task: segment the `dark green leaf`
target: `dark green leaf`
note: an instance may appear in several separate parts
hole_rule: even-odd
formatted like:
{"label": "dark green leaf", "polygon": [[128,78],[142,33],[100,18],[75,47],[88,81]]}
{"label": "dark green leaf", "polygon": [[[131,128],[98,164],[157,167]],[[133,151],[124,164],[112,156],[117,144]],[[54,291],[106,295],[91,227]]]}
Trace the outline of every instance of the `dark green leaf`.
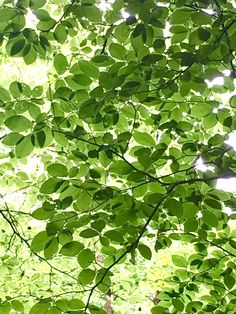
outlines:
{"label": "dark green leaf", "polygon": [[84,247],[85,246],[81,243],[77,241],[72,241],[67,243],[61,248],[62,249],[58,252],[61,254],[65,256],[76,256]]}
{"label": "dark green leaf", "polygon": [[151,250],[150,249],[147,245],[143,244],[139,244],[138,248],[141,255],[145,258],[149,260],[151,260],[152,254]]}

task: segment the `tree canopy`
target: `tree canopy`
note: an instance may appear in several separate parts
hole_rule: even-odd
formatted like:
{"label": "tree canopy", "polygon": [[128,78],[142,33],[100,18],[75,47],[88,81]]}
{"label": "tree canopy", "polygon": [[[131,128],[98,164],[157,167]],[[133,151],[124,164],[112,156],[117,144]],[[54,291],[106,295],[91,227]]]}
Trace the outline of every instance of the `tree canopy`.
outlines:
{"label": "tree canopy", "polygon": [[[216,187],[217,180],[236,177],[236,158],[234,150],[227,142],[230,133],[235,130],[236,87],[236,6],[234,1],[216,0],[187,1],[121,0],[5,0],[0,2],[1,79],[0,83],[1,157],[1,207],[0,251],[1,263],[0,313],[58,314],[65,313],[83,314],[128,313],[197,313],[234,314],[236,305],[235,268],[236,259],[235,216],[236,196]],[[165,268],[152,284],[156,290],[154,296],[148,296],[144,288],[139,297],[149,299],[145,306],[134,307],[139,298],[132,297],[151,267],[152,261],[171,256]],[[198,167],[199,162],[204,164],[204,171]]]}

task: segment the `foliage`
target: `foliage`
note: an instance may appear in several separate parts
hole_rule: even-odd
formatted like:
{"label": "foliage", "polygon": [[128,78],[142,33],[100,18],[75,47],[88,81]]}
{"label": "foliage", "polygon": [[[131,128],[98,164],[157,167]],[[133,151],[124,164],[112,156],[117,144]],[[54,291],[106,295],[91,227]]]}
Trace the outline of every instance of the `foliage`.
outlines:
{"label": "foliage", "polygon": [[[141,278],[135,274],[136,265],[141,263],[145,269],[152,259],[156,259],[178,243],[189,251],[183,254],[173,251],[169,276],[161,286],[157,284],[156,296],[149,308],[140,311],[155,313],[235,313],[236,294],[235,283],[236,241],[233,221],[235,214],[228,215],[224,208],[236,206],[235,195],[216,189],[216,179],[235,177],[236,160],[234,150],[225,142],[235,127],[235,114],[236,100],[235,89],[236,67],[235,62],[236,10],[231,1],[217,0],[186,1],[118,0],[105,2],[106,10],[102,10],[102,2],[94,0],[15,0],[4,0],[0,9],[0,34],[2,61],[6,63],[16,62],[27,71],[21,60],[29,67],[41,69],[46,65],[47,79],[45,83],[36,75],[34,85],[18,79],[11,81],[11,73],[5,73],[0,90],[2,149],[1,156],[2,192],[1,196],[2,256],[1,272],[6,278],[0,308],[1,313],[59,314],[64,313],[111,313],[115,303],[120,302],[116,313],[122,313],[131,288],[122,274],[129,270],[138,284]],[[203,172],[197,169],[196,164],[201,158],[207,166],[207,171]],[[18,196],[16,208],[8,203],[10,193]],[[22,289],[11,275],[23,270],[21,277]],[[211,85],[207,82],[222,76],[223,85]],[[123,296],[122,301],[115,301],[118,289]],[[25,270],[29,278],[24,287]],[[18,195],[25,196],[22,206]],[[29,171],[29,162],[35,171]]]}

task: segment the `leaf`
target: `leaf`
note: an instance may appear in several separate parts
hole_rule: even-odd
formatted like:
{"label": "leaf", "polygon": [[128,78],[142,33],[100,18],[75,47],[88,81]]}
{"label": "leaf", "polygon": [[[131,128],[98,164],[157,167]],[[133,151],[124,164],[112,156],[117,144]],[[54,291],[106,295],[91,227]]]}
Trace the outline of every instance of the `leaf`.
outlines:
{"label": "leaf", "polygon": [[118,231],[114,230],[108,230],[110,231],[106,231],[104,234],[104,236],[111,240],[112,241],[120,243],[123,243],[124,240],[123,237]]}
{"label": "leaf", "polygon": [[230,290],[234,287],[235,283],[235,279],[234,276],[230,275],[232,274],[227,274],[225,275],[224,276],[224,283],[229,290]]}
{"label": "leaf", "polygon": [[15,132],[23,132],[27,130],[32,127],[32,124],[30,120],[29,120],[25,117],[21,115],[13,115],[4,122],[7,127],[11,130]]}
{"label": "leaf", "polygon": [[115,43],[111,43],[109,47],[109,51],[112,57],[122,60],[124,60],[126,55],[126,50],[122,45]]}
{"label": "leaf", "polygon": [[94,99],[90,99],[81,104],[81,105],[79,109],[79,117],[82,119],[90,118],[94,118],[97,114],[99,110],[100,106],[100,104]]}
{"label": "leaf", "polygon": [[68,174],[67,167],[64,165],[59,163],[55,163],[50,165],[47,167],[47,170],[49,174],[50,175],[54,177],[66,177]]}
{"label": "leaf", "polygon": [[212,17],[208,14],[202,11],[197,11],[199,12],[195,12],[191,14],[191,18],[194,23],[199,26],[211,24],[212,20]]}
{"label": "leaf", "polygon": [[89,228],[86,229],[80,232],[80,236],[84,238],[92,238],[98,236],[99,234],[96,230]]}
{"label": "leaf", "polygon": [[51,238],[52,237],[49,237],[46,231],[42,231],[35,235],[33,239],[30,247],[33,252],[37,252],[36,253],[41,251],[44,250],[45,247],[48,242]]}
{"label": "leaf", "polygon": [[86,268],[95,260],[95,256],[94,252],[89,249],[85,249],[81,251],[80,252],[77,258],[79,264],[82,268]]}
{"label": "leaf", "polygon": [[15,153],[17,158],[22,158],[26,157],[31,154],[34,148],[33,144],[32,143],[32,139],[31,135],[24,137],[21,141],[16,144]]}
{"label": "leaf", "polygon": [[216,216],[212,211],[208,210],[203,210],[203,214],[202,218],[204,223],[205,223],[209,226],[213,227],[217,227],[218,225],[218,220]]}
{"label": "leaf", "polygon": [[60,75],[66,72],[68,65],[68,63],[66,57],[62,54],[60,53],[56,55],[54,59],[54,66],[58,74]]}
{"label": "leaf", "polygon": [[58,239],[55,237],[49,241],[46,245],[44,249],[44,256],[46,260],[50,259],[57,253],[58,249]]}
{"label": "leaf", "polygon": [[82,72],[90,77],[97,79],[99,75],[99,71],[98,68],[91,64],[92,63],[86,60],[80,60],[79,59],[78,64],[79,67]]}
{"label": "leaf", "polygon": [[13,19],[13,18],[17,16],[17,10],[14,9],[9,7],[1,7],[0,12],[0,21],[3,22],[8,22]]}
{"label": "leaf", "polygon": [[42,7],[46,4],[46,0],[30,0],[30,3],[29,4],[31,9],[34,10],[38,9]]}
{"label": "leaf", "polygon": [[85,246],[81,243],[77,241],[72,241],[67,243],[61,248],[62,249],[58,252],[61,254],[65,256],[76,256],[84,247]]}
{"label": "leaf", "polygon": [[185,258],[183,256],[179,255],[172,255],[172,261],[176,266],[186,268],[187,266],[187,262]]}
{"label": "leaf", "polygon": [[51,194],[57,191],[60,187],[63,182],[61,179],[55,178],[51,178],[47,180],[42,184],[42,185],[40,189],[40,193],[47,194]]}
{"label": "leaf", "polygon": [[46,135],[44,131],[42,130],[36,133],[36,138],[40,148],[44,147],[46,140]]}
{"label": "leaf", "polygon": [[55,306],[54,306],[50,307],[50,308],[47,312],[47,314],[61,314],[61,311]]}
{"label": "leaf", "polygon": [[8,101],[12,99],[11,98],[9,92],[7,90],[0,86],[0,100],[4,101]]}
{"label": "leaf", "polygon": [[23,140],[23,136],[21,134],[13,132],[14,133],[10,133],[5,135],[3,141],[1,142],[5,145],[10,146],[15,146],[22,138]]}
{"label": "leaf", "polygon": [[172,299],[172,303],[176,310],[177,310],[182,312],[184,309],[184,303],[179,299]]}
{"label": "leaf", "polygon": [[23,303],[19,300],[12,300],[11,302],[12,308],[16,311],[20,312],[24,312],[24,307]]}
{"label": "leaf", "polygon": [[197,103],[199,104],[195,104],[191,109],[191,115],[196,118],[200,118],[204,117],[210,113],[211,113],[213,109],[209,104],[205,103]]}
{"label": "leaf", "polygon": [[101,11],[94,5],[90,5],[92,6],[83,6],[81,7],[82,15],[88,19],[89,21],[97,23],[100,22],[102,22],[102,18]]}
{"label": "leaf", "polygon": [[188,22],[189,18],[190,18],[191,10],[183,8],[179,8],[181,9],[176,9],[173,13],[171,17],[171,24],[186,24],[184,23]]}
{"label": "leaf", "polygon": [[29,314],[46,314],[48,309],[49,309],[50,305],[50,303],[46,302],[42,302],[44,301],[36,303],[31,309],[30,308]]}
{"label": "leaf", "polygon": [[198,35],[199,39],[203,41],[207,41],[211,36],[210,30],[209,32],[207,29],[199,28],[198,31]]}
{"label": "leaf", "polygon": [[236,108],[236,95],[235,95],[231,97],[229,101],[229,103],[232,108]]}
{"label": "leaf", "polygon": [[23,58],[26,64],[29,65],[35,62],[37,58],[37,53],[34,46],[32,45],[30,45],[27,53],[26,54],[24,49],[24,53]]}
{"label": "leaf", "polygon": [[21,39],[15,42],[14,43],[12,46],[10,54],[12,55],[10,56],[14,56],[16,55],[23,50],[23,49],[25,45],[25,39]]}
{"label": "leaf", "polygon": [[61,44],[65,43],[67,38],[68,32],[67,34],[67,30],[64,25],[60,24],[58,24],[55,29],[54,33],[53,34],[55,39]]}
{"label": "leaf", "polygon": [[143,132],[135,131],[137,132],[134,132],[133,136],[136,142],[144,146],[152,147],[156,146],[156,143],[152,136],[147,133]]}
{"label": "leaf", "polygon": [[151,260],[152,254],[152,253],[149,247],[143,244],[139,244],[138,247],[140,254],[145,258],[149,260]]}
{"label": "leaf", "polygon": [[170,215],[172,215],[178,217],[182,217],[183,213],[183,207],[180,201],[177,200],[173,198],[171,198],[167,200],[164,204],[164,205],[168,210]]}
{"label": "leaf", "polygon": [[62,246],[63,245],[67,243],[72,241],[73,237],[72,238],[72,233],[68,230],[64,229],[66,230],[62,230],[59,235],[59,242]]}
{"label": "leaf", "polygon": [[78,74],[74,76],[74,81],[78,83],[79,85],[84,86],[89,86],[92,82],[92,81],[89,76],[87,76],[83,74]]}
{"label": "leaf", "polygon": [[84,302],[79,299],[75,299],[75,298],[71,300],[69,300],[68,304],[70,308],[71,309],[75,310],[76,309],[84,309],[85,305]]}
{"label": "leaf", "polygon": [[57,98],[62,99],[67,101],[71,99],[73,95],[73,94],[72,90],[66,87],[59,87],[55,92],[55,96],[54,94],[55,98]]}
{"label": "leaf", "polygon": [[95,276],[95,271],[91,269],[83,269],[80,273],[78,277],[78,280],[80,284],[85,285],[89,284],[94,280]]}
{"label": "leaf", "polygon": [[191,218],[187,219],[184,223],[184,231],[187,232],[193,232],[197,230],[198,226],[198,221],[194,218]]}
{"label": "leaf", "polygon": [[39,208],[34,211],[33,210],[32,217],[38,220],[46,220],[54,216],[54,210],[46,210],[43,208]]}
{"label": "leaf", "polygon": [[130,173],[133,169],[130,165],[125,162],[125,161],[120,160],[112,163],[111,164],[109,168],[109,170],[112,174],[113,173],[120,175],[126,175]]}

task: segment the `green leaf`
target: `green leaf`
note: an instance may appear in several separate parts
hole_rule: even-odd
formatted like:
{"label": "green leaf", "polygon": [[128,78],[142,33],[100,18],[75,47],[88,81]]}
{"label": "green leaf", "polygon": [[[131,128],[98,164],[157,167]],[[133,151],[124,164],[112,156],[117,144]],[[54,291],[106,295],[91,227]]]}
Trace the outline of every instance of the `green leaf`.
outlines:
{"label": "green leaf", "polygon": [[179,8],[181,9],[176,9],[173,13],[171,17],[171,24],[183,24],[187,23],[190,17],[191,11],[191,10],[183,8]]}
{"label": "green leaf", "polygon": [[112,57],[122,60],[124,60],[126,55],[126,50],[122,45],[115,43],[111,43],[109,47],[109,51]]}
{"label": "green leaf", "polygon": [[54,177],[66,177],[68,174],[67,167],[64,165],[59,163],[55,163],[50,165],[47,167],[47,170],[49,174],[50,175]]}
{"label": "green leaf", "polygon": [[53,217],[54,213],[54,210],[46,210],[43,208],[39,208],[34,211],[33,210],[32,217],[38,220],[46,220],[52,217]]}
{"label": "green leaf", "polygon": [[205,223],[209,226],[213,227],[217,227],[218,225],[218,219],[214,213],[212,211],[208,210],[203,210],[203,214],[202,218],[204,223]]}
{"label": "green leaf", "polygon": [[50,308],[47,312],[47,314],[61,314],[61,311],[55,306],[54,306],[50,307]]}
{"label": "green leaf", "polygon": [[4,145],[11,146],[15,146],[22,138],[23,140],[23,136],[21,134],[13,132],[14,133],[10,133],[4,136],[4,138],[2,142]]}
{"label": "green leaf", "polygon": [[211,113],[213,109],[209,104],[205,103],[198,103],[194,105],[191,109],[191,115],[195,118],[200,118],[204,117],[210,113]]}
{"label": "green leaf", "polygon": [[172,299],[172,303],[176,310],[181,311],[185,310],[184,309],[184,303],[179,299]]}
{"label": "green leaf", "polygon": [[58,24],[55,29],[54,34],[53,32],[54,37],[57,41],[58,42],[61,44],[65,43],[68,34],[66,29],[64,25],[60,24]]}
{"label": "green leaf", "polygon": [[89,76],[82,74],[78,74],[74,76],[74,81],[76,81],[79,85],[84,86],[89,86],[92,82],[92,81]]}
{"label": "green leaf", "polygon": [[23,140],[22,140],[16,144],[15,153],[17,158],[22,158],[26,157],[31,154],[34,148],[33,144],[32,143],[32,139],[31,135],[24,137]]}
{"label": "green leaf", "polygon": [[79,59],[78,64],[79,67],[82,72],[90,77],[97,79],[99,75],[99,71],[98,68],[91,64],[92,63],[86,60],[80,60]]}
{"label": "green leaf", "polygon": [[94,281],[95,275],[96,274],[94,270],[90,269],[83,269],[80,273],[78,277],[78,282],[83,285],[86,285],[92,283],[93,279]]}
{"label": "green leaf", "polygon": [[48,309],[49,309],[50,305],[50,303],[41,301],[37,303],[30,309],[29,314],[46,314]]}
{"label": "green leaf", "polygon": [[133,136],[136,142],[144,146],[152,147],[156,146],[156,143],[153,137],[147,133],[143,132],[135,131],[137,132],[134,132]]}
{"label": "green leaf", "polygon": [[172,255],[172,261],[176,266],[186,268],[187,266],[187,262],[185,258],[183,256],[179,255]]}
{"label": "green leaf", "polygon": [[23,50],[23,49],[25,45],[25,39],[21,39],[15,42],[14,43],[12,46],[10,54],[12,55],[10,56],[14,56],[16,55]]}
{"label": "green leaf", "polygon": [[75,298],[71,300],[69,300],[68,304],[70,308],[71,309],[75,310],[76,309],[83,309],[85,306],[84,302],[79,299],[75,299]]}
{"label": "green leaf", "polygon": [[40,193],[47,194],[51,194],[57,191],[60,187],[63,182],[61,179],[55,178],[51,178],[47,180],[42,184],[42,185],[40,189]]}
{"label": "green leaf", "polygon": [[29,120],[25,117],[21,115],[13,115],[4,122],[7,127],[11,130],[15,132],[23,132],[27,130],[32,127],[32,124],[30,120]]}
{"label": "green leaf", "polygon": [[44,147],[46,140],[46,135],[44,131],[42,130],[38,132],[34,135],[36,135],[36,139],[40,148]]}
{"label": "green leaf", "polygon": [[11,310],[11,304],[9,302],[5,301],[0,303],[0,308],[1,314],[9,314]]}
{"label": "green leaf", "polygon": [[46,260],[50,259],[57,253],[59,244],[58,243],[58,239],[55,237],[49,241],[46,245],[44,249],[44,256]]}
{"label": "green leaf", "polygon": [[3,22],[8,22],[13,19],[13,18],[17,16],[17,10],[14,9],[9,7],[1,7],[0,12],[0,21]]}
{"label": "green leaf", "polygon": [[226,274],[225,276],[224,274],[224,283],[229,290],[230,290],[234,287],[235,283],[235,278],[234,276],[230,274]]}
{"label": "green leaf", "polygon": [[183,207],[180,201],[177,200],[173,198],[171,198],[167,200],[164,204],[164,205],[168,210],[170,215],[172,215],[178,217],[182,217],[183,213]]}
{"label": "green leaf", "polygon": [[0,87],[0,100],[3,101],[7,101],[11,100],[11,98],[10,94],[7,90],[2,87]]}
{"label": "green leaf", "polygon": [[81,251],[80,252],[77,258],[79,265],[83,268],[87,268],[90,264],[94,262],[95,258],[95,256],[94,252],[89,249],[85,249]]}
{"label": "green leaf", "polygon": [[232,108],[236,108],[236,95],[235,95],[231,97],[229,101],[229,103]]}
{"label": "green leaf", "polygon": [[32,44],[29,48],[27,53],[26,54],[24,50],[24,53],[23,58],[26,64],[29,65],[35,62],[37,58],[37,53],[34,46]]}
{"label": "green leaf", "polygon": [[46,0],[30,0],[30,3],[29,4],[31,9],[34,10],[38,9],[42,7],[46,4]]}
{"label": "green leaf", "polygon": [[106,231],[104,234],[104,236],[111,240],[112,241],[120,243],[123,243],[124,240],[122,234],[115,230],[108,230],[110,231]]}
{"label": "green leaf", "polygon": [[83,6],[81,7],[82,15],[88,19],[89,21],[97,23],[100,22],[102,22],[102,18],[101,11],[94,5],[90,5],[92,6]]}
{"label": "green leaf", "polygon": [[62,249],[58,252],[61,254],[65,256],[76,256],[84,247],[85,246],[81,243],[77,241],[72,241],[67,243],[61,248]]}
{"label": "green leaf", "polygon": [[81,104],[81,105],[79,109],[79,117],[82,119],[91,118],[96,116],[99,110],[100,106],[100,104],[94,99],[90,99]]}
{"label": "green leaf", "polygon": [[24,312],[24,307],[23,303],[19,300],[12,300],[11,302],[12,308],[16,311],[20,312]]}
{"label": "green leaf", "polygon": [[86,229],[80,232],[80,236],[84,238],[92,238],[97,236],[100,234],[96,231],[98,230],[96,230],[89,228],[87,229]]}
{"label": "green leaf", "polygon": [[145,258],[149,260],[151,260],[152,254],[152,253],[149,247],[144,244],[139,244],[138,247],[138,249],[141,255]]}
{"label": "green leaf", "polygon": [[156,306],[152,308],[151,311],[152,314],[164,314],[165,312],[165,308],[161,306]]}
{"label": "green leaf", "polygon": [[35,235],[33,239],[30,247],[32,251],[37,253],[38,252],[42,251],[51,238],[52,237],[49,237],[46,231],[42,231]]}
{"label": "green leaf", "polygon": [[212,17],[208,14],[202,11],[197,11],[199,12],[195,12],[191,14],[191,18],[194,23],[199,26],[211,24],[212,20]]}
{"label": "green leaf", "polygon": [[54,66],[58,74],[60,75],[66,72],[68,65],[68,63],[66,57],[62,54],[60,53],[56,55],[54,59]]}
{"label": "green leaf", "polygon": [[55,98],[57,98],[62,99],[67,101],[71,99],[73,95],[73,94],[72,90],[66,87],[62,87],[58,88],[55,92]]}
{"label": "green leaf", "polygon": [[211,34],[207,29],[199,28],[198,31],[198,36],[200,40],[205,41],[206,41],[210,38]]}
{"label": "green leaf", "polygon": [[126,175],[130,173],[133,169],[131,166],[124,161],[120,160],[115,162],[110,165],[109,170],[112,174],[113,173],[120,175]]}
{"label": "green leaf", "polygon": [[191,218],[187,219],[184,223],[184,231],[187,232],[193,232],[197,230],[198,226],[198,221],[194,218]]}

